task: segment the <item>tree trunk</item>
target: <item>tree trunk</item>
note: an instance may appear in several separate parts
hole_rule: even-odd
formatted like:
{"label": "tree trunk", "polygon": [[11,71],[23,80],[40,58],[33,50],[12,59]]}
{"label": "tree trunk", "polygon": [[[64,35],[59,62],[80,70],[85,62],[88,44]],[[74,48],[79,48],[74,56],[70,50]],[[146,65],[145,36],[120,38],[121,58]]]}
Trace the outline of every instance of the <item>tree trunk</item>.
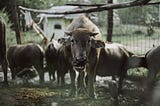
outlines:
{"label": "tree trunk", "polygon": [[[112,10],[108,10],[108,18],[107,22],[108,20],[107,24],[108,22],[107,26],[108,24],[107,29],[107,34],[106,41],[107,41],[111,42],[112,40],[113,26],[113,10],[111,9]],[[109,5],[110,4],[113,3],[113,0],[108,0]]]}

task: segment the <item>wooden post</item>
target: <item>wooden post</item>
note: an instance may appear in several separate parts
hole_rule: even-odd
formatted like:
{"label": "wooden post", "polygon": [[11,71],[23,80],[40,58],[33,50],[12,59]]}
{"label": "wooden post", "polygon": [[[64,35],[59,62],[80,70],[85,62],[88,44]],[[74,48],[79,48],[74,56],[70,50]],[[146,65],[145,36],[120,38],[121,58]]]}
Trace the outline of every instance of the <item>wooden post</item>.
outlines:
{"label": "wooden post", "polygon": [[12,0],[13,5],[12,3],[12,9],[13,9],[11,14],[14,20],[14,24],[16,36],[17,44],[21,44],[21,39],[20,30],[19,17],[19,16],[17,12],[17,8],[16,1],[14,0]]}
{"label": "wooden post", "polygon": [[[113,10],[111,9],[112,10],[108,10],[108,18],[107,22],[108,20],[107,24],[108,22],[107,26],[108,24],[107,29],[107,34],[106,41],[107,41],[111,42],[112,40],[113,26]],[[113,3],[113,0],[108,0],[109,5],[110,4]]]}
{"label": "wooden post", "polygon": [[159,24],[160,22],[160,3],[159,6],[159,10],[158,8],[159,12]]}

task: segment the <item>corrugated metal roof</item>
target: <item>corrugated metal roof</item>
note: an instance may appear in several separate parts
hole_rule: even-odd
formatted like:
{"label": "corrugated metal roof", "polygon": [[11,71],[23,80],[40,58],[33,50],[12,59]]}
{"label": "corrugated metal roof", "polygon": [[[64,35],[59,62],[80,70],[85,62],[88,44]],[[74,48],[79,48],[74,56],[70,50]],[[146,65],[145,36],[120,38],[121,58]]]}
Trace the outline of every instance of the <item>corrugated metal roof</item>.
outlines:
{"label": "corrugated metal roof", "polygon": [[51,8],[47,10],[50,12],[63,12],[75,9],[78,9],[80,7],[76,6],[53,6],[55,7],[51,7]]}

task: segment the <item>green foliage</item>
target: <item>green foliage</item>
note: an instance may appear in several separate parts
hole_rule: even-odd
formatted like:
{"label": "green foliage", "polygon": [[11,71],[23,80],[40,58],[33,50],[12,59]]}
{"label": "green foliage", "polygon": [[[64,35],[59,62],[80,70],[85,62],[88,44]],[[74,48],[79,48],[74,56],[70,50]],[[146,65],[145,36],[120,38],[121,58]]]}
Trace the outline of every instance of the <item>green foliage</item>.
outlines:
{"label": "green foliage", "polygon": [[145,68],[132,68],[134,69],[129,69],[127,72],[128,75],[133,76],[142,76],[146,77],[147,75],[148,70]]}
{"label": "green foliage", "polygon": [[11,45],[16,44],[16,40],[15,33],[10,27],[12,25],[10,21],[9,20],[8,15],[4,12],[6,11],[0,11],[0,16],[2,16],[6,24],[6,36],[7,40],[6,38],[7,42],[7,47],[9,47]]}
{"label": "green foliage", "polygon": [[133,7],[121,9],[118,10],[118,15],[119,15],[122,22],[122,23],[127,24],[133,24],[142,25],[146,25],[146,20],[147,22],[148,18],[149,15],[156,20],[158,20],[158,16],[157,18],[158,12],[158,8],[155,4],[155,6],[149,6],[137,7]]}

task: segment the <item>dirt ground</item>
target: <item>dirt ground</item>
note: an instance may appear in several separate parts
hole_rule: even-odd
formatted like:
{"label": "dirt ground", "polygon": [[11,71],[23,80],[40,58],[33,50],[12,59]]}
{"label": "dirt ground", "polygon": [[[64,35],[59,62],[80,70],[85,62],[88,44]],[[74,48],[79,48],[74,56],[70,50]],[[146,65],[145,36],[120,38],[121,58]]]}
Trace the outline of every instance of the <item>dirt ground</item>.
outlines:
{"label": "dirt ground", "polygon": [[[66,81],[66,85],[62,86],[57,86],[56,80],[55,82],[51,82],[47,80],[44,85],[39,85],[41,84],[36,83],[37,79],[33,82],[29,82],[28,84],[24,84],[19,81],[18,83],[14,83],[10,80],[10,85],[8,88],[0,86],[0,106],[114,106],[115,102],[116,101],[112,98],[110,90],[108,86],[108,77],[106,78],[102,78],[98,77],[95,86],[97,99],[92,99],[87,96],[89,95],[83,94],[78,94],[74,97],[70,97],[68,96],[69,90],[69,79],[67,76]],[[143,106],[143,103],[139,101],[142,93],[142,83],[143,78],[139,78],[134,81],[134,82],[128,79],[124,81],[123,86],[123,93],[118,98],[118,102],[119,106]]]}

